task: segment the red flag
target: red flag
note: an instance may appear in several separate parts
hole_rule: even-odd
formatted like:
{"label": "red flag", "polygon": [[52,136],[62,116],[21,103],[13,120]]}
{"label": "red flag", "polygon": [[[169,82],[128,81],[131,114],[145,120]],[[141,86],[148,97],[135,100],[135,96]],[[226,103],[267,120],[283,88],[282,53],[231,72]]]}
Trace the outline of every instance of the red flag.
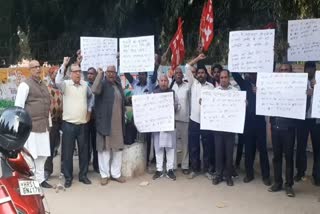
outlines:
{"label": "red flag", "polygon": [[202,29],[204,29],[205,25],[205,17],[207,13],[207,4],[205,1],[203,8],[200,22],[199,33],[201,37]]}
{"label": "red flag", "polygon": [[179,16],[178,23],[178,28],[174,36],[170,42],[169,46],[171,50],[172,54],[171,62],[171,66],[172,70],[173,70],[182,63],[184,58],[185,52],[183,36],[183,32],[182,25],[183,23],[180,17]]}
{"label": "red flag", "polygon": [[212,2],[212,0],[208,0],[208,2],[204,4],[200,24],[200,38],[203,51],[207,51],[214,37],[214,10]]}
{"label": "red flag", "polygon": [[261,29],[275,29],[276,27],[276,23],[271,22],[266,25],[262,27],[264,28]]}

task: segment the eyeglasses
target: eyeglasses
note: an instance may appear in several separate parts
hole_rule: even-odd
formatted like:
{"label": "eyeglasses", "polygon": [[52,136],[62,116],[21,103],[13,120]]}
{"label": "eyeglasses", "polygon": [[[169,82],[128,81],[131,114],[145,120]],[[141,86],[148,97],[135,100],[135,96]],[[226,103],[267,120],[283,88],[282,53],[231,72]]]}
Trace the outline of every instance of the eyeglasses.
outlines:
{"label": "eyeglasses", "polygon": [[105,71],[108,73],[106,74],[116,74],[118,72],[114,71],[109,70]]}

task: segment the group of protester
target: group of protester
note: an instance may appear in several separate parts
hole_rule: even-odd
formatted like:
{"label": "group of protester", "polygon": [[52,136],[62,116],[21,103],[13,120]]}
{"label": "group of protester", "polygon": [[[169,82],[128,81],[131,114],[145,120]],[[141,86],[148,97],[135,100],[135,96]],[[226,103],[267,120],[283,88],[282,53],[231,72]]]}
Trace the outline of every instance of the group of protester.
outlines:
{"label": "group of protester", "polygon": [[[115,65],[108,65],[106,72],[99,68],[89,68],[87,72],[88,82],[83,81],[80,64],[81,59],[70,65],[70,57],[65,57],[61,67],[54,66],[50,68],[48,86],[40,78],[40,65],[38,61],[30,61],[31,77],[19,85],[15,105],[25,108],[31,116],[33,124],[31,134],[25,146],[31,153],[35,161],[37,179],[43,188],[53,188],[46,180],[53,173],[53,166],[52,162],[60,142],[60,130],[62,131],[61,170],[65,178],[65,188],[71,187],[73,178],[73,156],[75,144],[77,142],[79,161],[79,181],[85,184],[92,184],[87,176],[89,164],[92,155],[94,171],[101,174],[101,185],[106,185],[111,179],[121,183],[127,181],[121,176],[122,153],[124,147],[125,125],[125,106],[129,101],[125,96]],[[200,129],[201,90],[205,89],[214,90],[239,90],[230,83],[231,74],[242,91],[247,91],[246,112],[244,133],[238,136],[239,142],[244,144],[245,150],[245,165],[246,175],[243,180],[246,184],[254,179],[254,163],[256,151],[258,148],[263,183],[267,186],[271,185],[270,170],[266,138],[266,117],[256,115],[256,82],[257,74],[250,73],[243,75],[236,73],[232,73],[218,64],[212,66],[210,74],[201,61],[207,57],[201,54],[186,64],[186,70],[185,75],[180,67],[176,68],[172,77],[162,73],[158,74],[159,67],[161,63],[160,57],[156,56],[153,75],[149,77],[147,72],[139,72],[136,80],[127,72],[125,76],[133,88],[132,95],[138,95],[173,92],[175,119],[175,130],[168,132],[157,132],[149,134],[140,134],[148,143],[148,154],[155,152],[156,166],[156,171],[153,176],[154,180],[164,176],[176,181],[175,172],[180,165],[183,172],[190,180],[203,173],[216,185],[225,180],[228,186],[234,186],[232,177],[236,174],[233,158],[236,137],[235,133],[204,130]],[[320,186],[320,122],[310,117],[316,66],[315,62],[306,62],[304,71],[308,73],[307,107],[306,120],[300,120],[278,117],[270,117],[273,154],[274,183],[268,190],[274,192],[282,190],[284,184],[287,196],[295,197],[293,188],[294,180],[298,182],[304,178],[307,167],[307,160],[306,149],[309,133],[312,139],[314,162],[312,174],[315,186]],[[292,72],[292,65],[284,63],[274,72]],[[297,173],[294,177],[294,147],[297,136],[296,165]],[[283,153],[285,160],[285,179],[282,178],[282,169]],[[201,157],[201,143],[203,152]],[[179,152],[176,145],[180,146]]]}

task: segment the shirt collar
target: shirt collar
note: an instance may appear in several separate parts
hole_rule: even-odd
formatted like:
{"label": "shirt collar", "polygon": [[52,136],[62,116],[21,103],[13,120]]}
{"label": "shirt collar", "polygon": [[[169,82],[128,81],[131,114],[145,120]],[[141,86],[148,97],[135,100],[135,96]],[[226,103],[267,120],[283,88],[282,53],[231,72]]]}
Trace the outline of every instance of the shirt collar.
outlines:
{"label": "shirt collar", "polygon": [[233,87],[230,83],[227,88],[223,88],[220,84],[217,88],[219,89],[224,90],[229,90],[233,88]]}
{"label": "shirt collar", "polygon": [[74,86],[81,86],[82,84],[81,83],[81,79],[79,83],[75,83],[72,79],[71,81],[72,81]]}
{"label": "shirt collar", "polygon": [[198,81],[196,82],[200,85],[206,86],[211,84],[207,81],[204,83],[203,84]]}
{"label": "shirt collar", "polygon": [[179,87],[185,85],[187,85],[187,82],[183,81],[182,82],[180,85],[176,82],[173,83]]}

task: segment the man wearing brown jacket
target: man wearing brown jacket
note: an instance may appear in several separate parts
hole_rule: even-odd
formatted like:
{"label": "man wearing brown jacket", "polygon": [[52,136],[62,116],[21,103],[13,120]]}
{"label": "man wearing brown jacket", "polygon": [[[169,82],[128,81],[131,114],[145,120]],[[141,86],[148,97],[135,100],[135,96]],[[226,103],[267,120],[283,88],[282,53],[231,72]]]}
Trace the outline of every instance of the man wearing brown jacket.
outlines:
{"label": "man wearing brown jacket", "polygon": [[32,130],[28,139],[25,146],[29,151],[34,159],[35,165],[34,172],[36,179],[42,187],[47,188],[52,188],[52,186],[45,181],[44,172],[44,165],[47,157],[50,156],[49,126],[49,121],[50,99],[50,95],[47,86],[43,82],[40,77],[41,73],[40,65],[38,61],[32,60],[29,65],[31,77],[19,85],[15,102],[15,106],[18,106],[23,108],[28,112],[32,119]]}

